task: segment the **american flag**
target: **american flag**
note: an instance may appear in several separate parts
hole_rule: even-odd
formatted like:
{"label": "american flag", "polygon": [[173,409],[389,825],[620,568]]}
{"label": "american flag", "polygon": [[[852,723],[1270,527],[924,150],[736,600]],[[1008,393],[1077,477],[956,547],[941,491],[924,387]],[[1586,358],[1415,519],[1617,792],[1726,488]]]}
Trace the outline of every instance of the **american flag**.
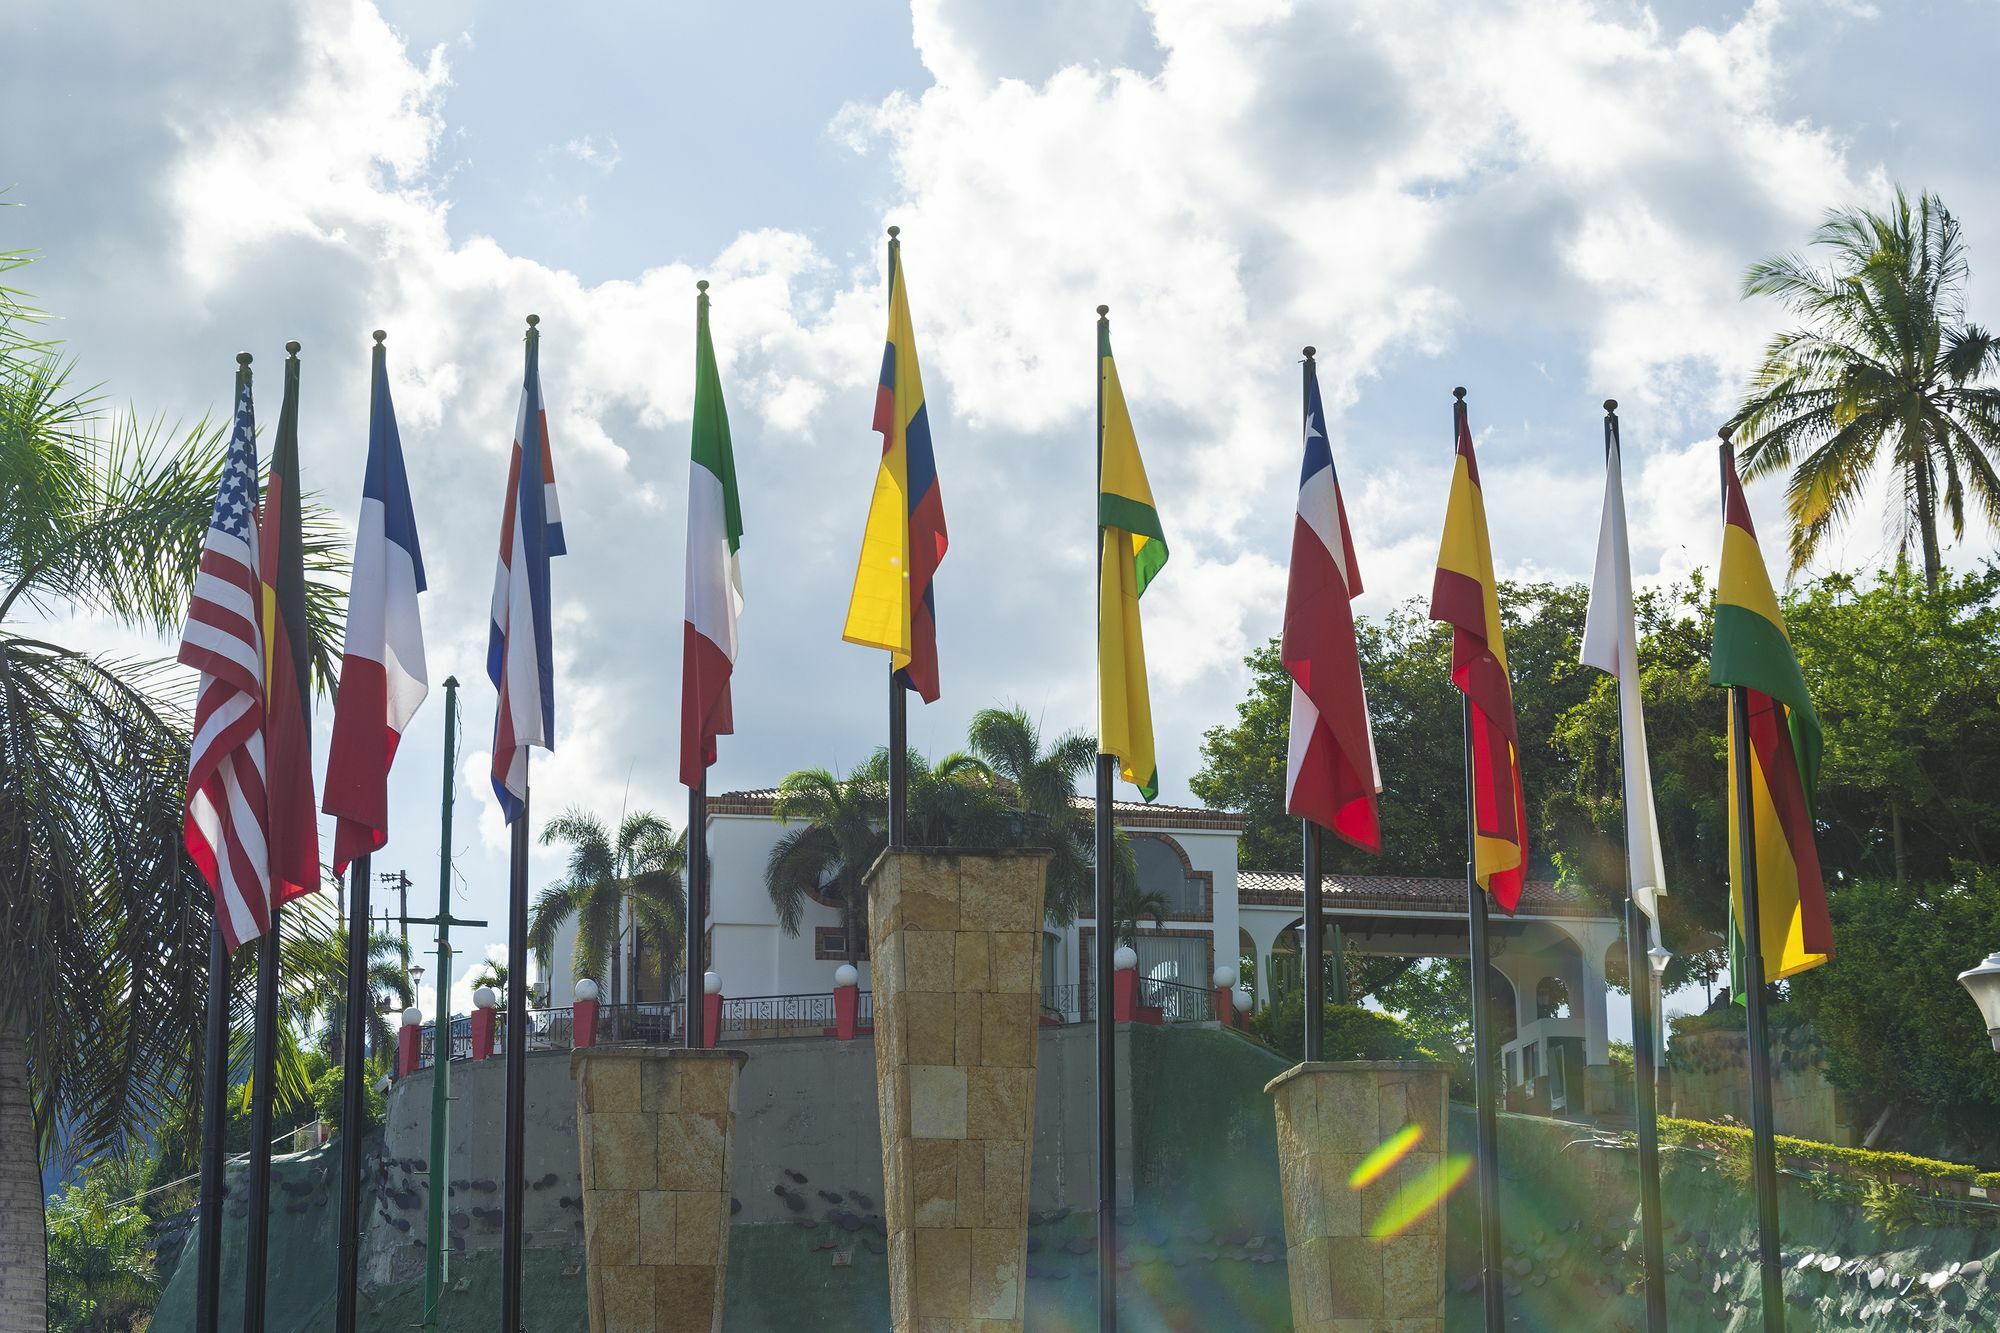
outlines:
{"label": "american flag", "polygon": [[217,917],[230,950],[264,933],[269,921],[269,857],[267,852],[262,637],[257,610],[257,459],[250,379],[247,367],[240,373],[234,425],[194,588],[178,660],[201,671],[186,797],[184,843],[214,893]]}

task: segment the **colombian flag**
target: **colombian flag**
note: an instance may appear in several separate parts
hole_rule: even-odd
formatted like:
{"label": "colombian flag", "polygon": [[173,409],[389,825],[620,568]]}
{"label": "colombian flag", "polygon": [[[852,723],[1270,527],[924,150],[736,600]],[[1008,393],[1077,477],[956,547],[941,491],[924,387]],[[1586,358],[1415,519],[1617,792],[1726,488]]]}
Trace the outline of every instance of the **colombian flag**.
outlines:
{"label": "colombian flag", "polygon": [[900,255],[900,244],[892,227],[889,249],[889,322],[873,428],[883,436],[883,448],[843,634],[846,641],[890,652],[893,672],[928,704],[939,697],[933,577],[947,550],[948,541]]}
{"label": "colombian flag", "polygon": [[1526,821],[1515,714],[1479,474],[1462,389],[1455,407],[1456,458],[1446,522],[1435,576],[1429,618],[1453,625],[1452,680],[1469,701],[1476,835],[1475,879],[1505,911],[1512,912],[1519,901],[1527,860]]}
{"label": "colombian flag", "polygon": [[1099,320],[1102,421],[1099,515],[1101,550],[1099,576],[1100,753],[1118,756],[1122,775],[1149,802],[1157,796],[1158,781],[1139,601],[1168,558],[1168,551],[1111,352],[1107,322]]}
{"label": "colombian flag", "polygon": [[[1751,797],[1764,981],[1776,980],[1816,967],[1833,956],[1833,940],[1815,842],[1812,801],[1823,744],[1821,729],[1788,635],[1760,550],[1732,456],[1726,447],[1723,473],[1725,525],[1714,624],[1710,683],[1745,691],[1751,748]],[[1732,709],[1729,736],[1729,844],[1733,923],[1742,922],[1742,873],[1735,756],[1744,739],[1736,734]]]}
{"label": "colombian flag", "polygon": [[313,793],[310,664],[316,650],[308,619],[304,568],[298,433],[299,343],[288,343],[281,410],[260,519],[259,564],[266,706],[265,737],[271,905],[279,906],[321,888],[316,804]]}

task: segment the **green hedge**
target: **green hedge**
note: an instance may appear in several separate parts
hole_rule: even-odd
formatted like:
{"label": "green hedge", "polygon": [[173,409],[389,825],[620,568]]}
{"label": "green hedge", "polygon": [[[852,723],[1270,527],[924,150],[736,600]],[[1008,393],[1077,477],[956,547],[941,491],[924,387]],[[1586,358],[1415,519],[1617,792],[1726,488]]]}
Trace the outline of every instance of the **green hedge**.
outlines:
{"label": "green hedge", "polygon": [[1974,1184],[1982,1188],[1991,1190],[2000,1188],[2000,1171],[1979,1172],[1974,1179]]}
{"label": "green hedge", "polygon": [[[1324,1005],[1323,1051],[1325,1060],[1388,1060],[1428,1058],[1407,1024],[1393,1015],[1356,1006],[1331,1004]],[[1253,1035],[1290,1060],[1300,1059],[1303,1051],[1304,1007],[1303,992],[1296,990],[1254,1014],[1249,1027]]]}
{"label": "green hedge", "polygon": [[[1774,1137],[1779,1155],[1877,1176],[1899,1173],[1932,1179],[1975,1183],[1981,1175],[1975,1166],[1925,1158],[1903,1153],[1850,1148],[1780,1135]],[[1669,1144],[1748,1149],[1752,1131],[1743,1127],[1665,1117],[1659,1119],[1662,1140]],[[2000,1173],[1988,1173],[2000,1184]]]}

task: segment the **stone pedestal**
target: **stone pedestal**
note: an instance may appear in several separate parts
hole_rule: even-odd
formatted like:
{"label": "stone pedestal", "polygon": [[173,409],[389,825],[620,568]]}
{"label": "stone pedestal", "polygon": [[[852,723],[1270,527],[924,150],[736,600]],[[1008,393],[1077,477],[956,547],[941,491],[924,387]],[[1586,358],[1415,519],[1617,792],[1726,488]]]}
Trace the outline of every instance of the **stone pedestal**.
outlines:
{"label": "stone pedestal", "polygon": [[[1444,1163],[1448,1065],[1427,1061],[1355,1061],[1301,1064],[1274,1079],[1265,1090],[1274,1096],[1293,1318],[1299,1333],[1443,1332],[1445,1273]],[[1379,1174],[1357,1172],[1366,1163],[1381,1167]]]}
{"label": "stone pedestal", "polygon": [[570,1067],[575,1082],[585,1236],[588,1315],[591,1333],[652,1333],[656,1330],[719,1331],[722,1325],[729,1230],[730,1167],[738,1070],[747,1058],[742,1051],[612,1046],[575,1050]]}
{"label": "stone pedestal", "polygon": [[1050,854],[1044,851],[886,851],[869,873],[870,942],[893,1327],[930,1333],[1020,1329],[1023,1316],[1029,1176],[1032,1152],[1045,882]]}

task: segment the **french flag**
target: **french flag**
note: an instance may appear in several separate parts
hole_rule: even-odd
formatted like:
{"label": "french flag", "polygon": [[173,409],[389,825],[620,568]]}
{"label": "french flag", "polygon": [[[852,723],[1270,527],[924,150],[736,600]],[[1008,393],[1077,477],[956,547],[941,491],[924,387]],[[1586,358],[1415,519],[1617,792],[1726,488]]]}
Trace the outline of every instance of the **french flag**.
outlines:
{"label": "french flag", "polygon": [[387,777],[401,736],[429,691],[417,596],[427,587],[408,483],[388,382],[382,333],[377,332],[373,358],[369,444],[352,571],[340,685],[326,772],[322,810],[336,819],[333,855],[336,873],[344,873],[351,860],[385,846],[388,826]]}
{"label": "french flag", "polygon": [[491,616],[487,674],[499,692],[492,760],[492,783],[508,824],[520,818],[526,808],[529,746],[553,750],[554,730],[553,657],[551,635],[550,559],[566,554],[538,368],[539,335],[532,315],[526,342],[524,385],[510,463]]}
{"label": "french flag", "polygon": [[1379,854],[1381,843],[1377,798],[1381,787],[1360,667],[1351,601],[1363,591],[1324,423],[1314,361],[1306,359],[1304,458],[1297,504],[1281,652],[1282,661],[1293,682],[1287,778],[1287,812],[1314,821],[1351,844]]}

